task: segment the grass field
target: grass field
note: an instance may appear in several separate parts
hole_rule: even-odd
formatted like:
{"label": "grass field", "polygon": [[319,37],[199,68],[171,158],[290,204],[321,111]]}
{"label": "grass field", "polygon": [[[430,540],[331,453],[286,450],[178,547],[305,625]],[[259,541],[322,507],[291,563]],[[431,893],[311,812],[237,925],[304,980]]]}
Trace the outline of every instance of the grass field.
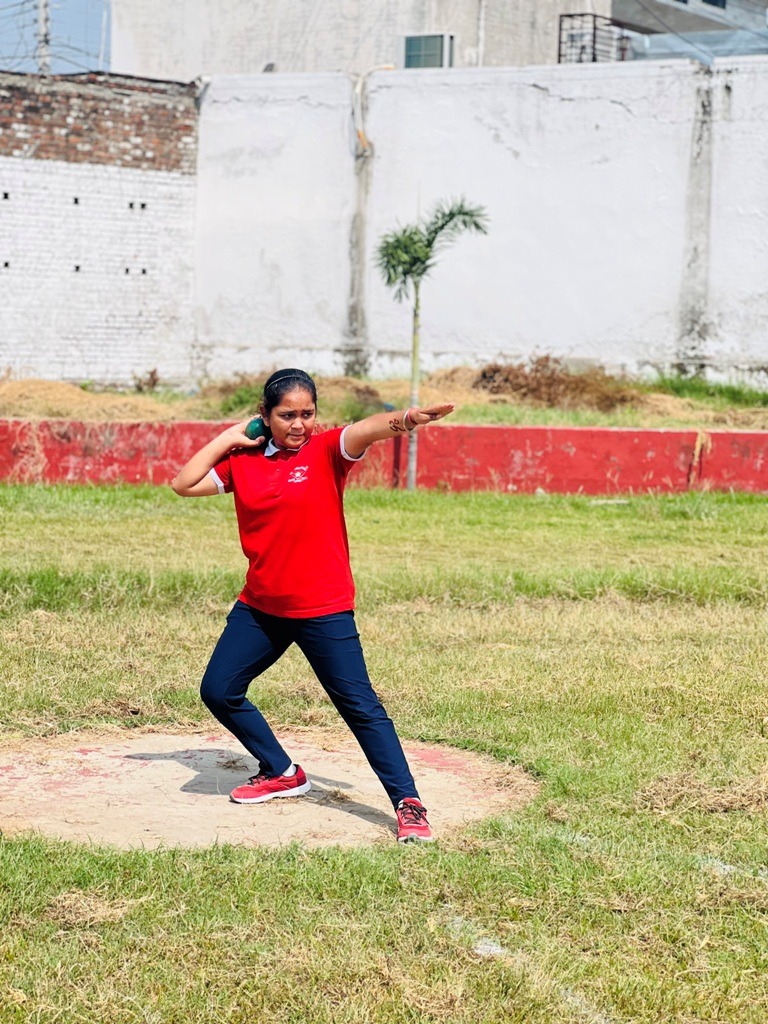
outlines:
{"label": "grass field", "polygon": [[[768,505],[763,497],[707,494],[615,499],[351,491],[346,498],[361,630],[372,675],[404,737],[465,747],[526,768],[540,782],[540,795],[527,809],[482,823],[430,847],[258,851],[222,846],[203,851],[119,852],[28,837],[0,838],[0,1022],[147,1024],[522,1022],[544,1024],[612,1024],[616,1022],[761,1022],[768,1018],[768,827],[768,690],[765,679],[768,590]],[[228,498],[185,501],[162,489],[0,487],[0,723],[6,748],[61,731],[206,723],[196,692],[199,676],[244,573]],[[275,725],[337,726],[335,716],[301,659],[289,654],[264,677],[258,700]]]}

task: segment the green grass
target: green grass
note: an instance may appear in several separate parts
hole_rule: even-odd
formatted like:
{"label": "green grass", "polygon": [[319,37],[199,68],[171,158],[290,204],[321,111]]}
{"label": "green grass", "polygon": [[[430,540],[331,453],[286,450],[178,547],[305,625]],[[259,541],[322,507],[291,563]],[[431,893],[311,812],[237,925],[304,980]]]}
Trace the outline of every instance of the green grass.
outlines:
{"label": "green grass", "polygon": [[734,383],[721,383],[708,381],[700,376],[661,375],[648,389],[704,403],[718,408],[741,407],[768,407],[768,391]]}
{"label": "green grass", "polygon": [[[540,783],[540,795],[526,810],[496,816],[426,849],[381,846],[353,851],[288,849],[265,852],[235,848],[120,852],[26,836],[0,840],[0,1022],[154,1022],[188,1024],[274,1022],[530,1022],[534,1024],[722,1021],[757,1024],[767,1018],[768,829],[763,805],[768,751],[766,500],[760,497],[700,494],[615,500],[351,491],[347,515],[359,592],[359,621],[371,673],[403,737],[464,747],[525,767]],[[229,498],[185,501],[161,489],[0,487],[0,723],[6,744],[82,728],[198,727],[209,719],[197,696],[197,681],[243,575]],[[300,657],[289,652],[258,683],[258,703],[276,726],[338,727],[335,714]]]}
{"label": "green grass", "polygon": [[[602,411],[595,409],[561,408],[539,407],[531,404],[505,402],[496,404],[462,404],[457,407],[449,422],[476,425],[583,427],[604,427],[643,428],[647,422],[647,413],[632,407],[621,407],[611,411]],[[661,417],[655,416],[654,427],[679,427],[682,421],[676,416]],[[690,429],[690,421],[686,420],[684,425]]]}

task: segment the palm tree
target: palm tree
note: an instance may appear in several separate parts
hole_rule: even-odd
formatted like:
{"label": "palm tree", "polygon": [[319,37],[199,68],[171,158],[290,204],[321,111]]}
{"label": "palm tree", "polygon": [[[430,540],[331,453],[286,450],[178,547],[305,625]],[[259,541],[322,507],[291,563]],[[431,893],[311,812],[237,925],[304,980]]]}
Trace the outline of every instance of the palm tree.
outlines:
{"label": "palm tree", "polygon": [[[394,289],[396,301],[401,301],[413,291],[413,303],[410,404],[417,407],[420,378],[419,344],[420,340],[420,292],[421,282],[435,264],[437,253],[464,231],[475,231],[483,234],[487,233],[487,216],[483,206],[469,206],[463,198],[447,202],[440,202],[427,220],[384,234],[377,250],[376,261],[387,285]],[[417,441],[416,430],[409,434],[407,489],[416,487]]]}

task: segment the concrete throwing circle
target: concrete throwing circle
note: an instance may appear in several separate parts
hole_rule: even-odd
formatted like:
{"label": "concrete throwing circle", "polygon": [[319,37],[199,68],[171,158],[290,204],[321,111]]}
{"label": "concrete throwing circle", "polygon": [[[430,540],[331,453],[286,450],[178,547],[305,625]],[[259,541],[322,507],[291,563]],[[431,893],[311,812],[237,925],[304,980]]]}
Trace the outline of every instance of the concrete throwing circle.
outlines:
{"label": "concrete throwing circle", "polygon": [[[127,848],[198,847],[226,843],[248,846],[280,846],[297,840],[308,847],[366,845],[394,838],[395,820],[389,800],[354,740],[319,733],[297,732],[281,735],[281,741],[306,772],[313,788],[305,797],[276,799],[260,805],[236,805],[229,800],[229,792],[257,771],[257,764],[228,734],[169,734],[138,732],[129,734],[73,735],[26,742],[21,748],[0,750],[0,832],[7,835],[33,831],[70,840]],[[502,766],[488,758],[446,747],[406,742],[404,748],[437,839],[456,828],[500,812],[521,808],[535,796],[536,785],[522,769]]]}

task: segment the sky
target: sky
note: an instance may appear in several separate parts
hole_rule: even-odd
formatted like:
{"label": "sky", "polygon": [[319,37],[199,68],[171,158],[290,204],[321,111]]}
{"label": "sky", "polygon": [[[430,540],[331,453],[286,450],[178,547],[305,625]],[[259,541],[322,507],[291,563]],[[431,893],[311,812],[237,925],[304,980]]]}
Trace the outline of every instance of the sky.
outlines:
{"label": "sky", "polygon": [[[108,16],[109,0],[47,0],[50,19],[50,36],[51,72],[57,74],[77,73],[88,70],[106,70],[109,66],[109,33]],[[38,70],[36,57],[38,10],[43,0],[0,0],[0,71],[33,72]]]}

